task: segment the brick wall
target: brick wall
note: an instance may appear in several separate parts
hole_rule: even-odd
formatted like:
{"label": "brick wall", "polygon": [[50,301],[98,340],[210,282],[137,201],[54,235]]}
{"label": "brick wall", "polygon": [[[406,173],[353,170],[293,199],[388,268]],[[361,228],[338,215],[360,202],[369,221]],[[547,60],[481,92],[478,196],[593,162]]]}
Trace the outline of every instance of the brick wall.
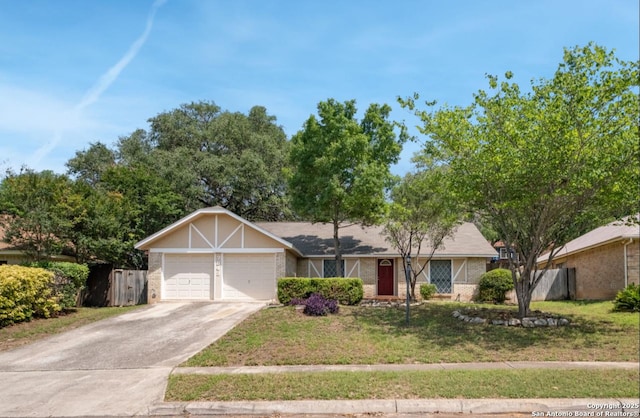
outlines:
{"label": "brick wall", "polygon": [[147,275],[148,287],[148,294],[147,298],[148,304],[153,304],[158,302],[161,300],[162,260],[162,253],[149,253],[148,260],[148,271]]}
{"label": "brick wall", "polygon": [[[297,258],[295,255],[288,251],[286,251],[286,261],[285,276],[288,277],[292,277],[297,276]],[[278,276],[278,278],[282,277],[284,276]]]}
{"label": "brick wall", "polygon": [[[595,248],[565,257],[557,260],[556,264],[564,262],[564,267],[576,269],[576,299],[613,299],[618,291],[624,287],[624,247],[620,241],[617,242]],[[631,245],[626,248],[629,252]]]}
{"label": "brick wall", "polygon": [[475,283],[475,284],[479,283],[480,276],[486,272],[487,263],[485,258],[468,258],[467,261],[467,283]]}
{"label": "brick wall", "polygon": [[285,252],[280,252],[282,253],[276,253],[275,255],[276,271],[276,279],[279,277],[285,277],[287,274],[287,258]]}
{"label": "brick wall", "polygon": [[450,299],[467,302],[473,300],[477,290],[477,284],[462,284],[454,283],[453,288],[453,292]]}
{"label": "brick wall", "polygon": [[627,267],[628,283],[635,283],[636,285],[640,284],[640,240],[635,239],[632,244],[627,245]]}

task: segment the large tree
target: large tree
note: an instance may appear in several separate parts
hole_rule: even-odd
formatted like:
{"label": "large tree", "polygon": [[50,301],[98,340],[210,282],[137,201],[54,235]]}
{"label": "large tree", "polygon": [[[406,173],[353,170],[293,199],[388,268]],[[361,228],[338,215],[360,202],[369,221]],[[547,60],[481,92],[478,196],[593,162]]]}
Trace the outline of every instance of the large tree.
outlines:
{"label": "large tree", "polygon": [[[468,205],[468,209],[485,217],[511,251],[518,252],[522,266],[511,265],[521,318],[529,314],[532,293],[555,254],[568,241],[613,217],[621,217],[638,211],[638,186],[640,179],[638,133],[638,62],[622,62],[611,52],[594,44],[565,50],[563,61],[551,79],[532,80],[530,91],[522,91],[518,85],[510,81],[512,74],[507,72],[504,80],[488,75],[490,92],[479,90],[472,105],[465,107],[442,107],[436,110],[416,110],[415,97],[402,101],[404,106],[415,110],[422,121],[421,132],[429,136],[425,152],[448,165],[454,174],[452,192],[459,194]],[[538,258],[548,252],[549,256],[542,268],[538,267]]]}
{"label": "large tree", "polygon": [[128,137],[120,137],[117,150],[110,150],[100,143],[91,144],[89,148],[78,152],[67,164],[70,174],[75,175],[75,184],[74,188],[84,203],[82,212],[78,215],[73,228],[73,238],[79,257],[93,257],[113,263],[120,267],[142,268],[144,264],[141,254],[133,249],[134,243],[184,216],[186,212],[184,198],[174,190],[174,186],[156,170],[153,169],[154,159],[144,131],[138,130]]}
{"label": "large tree", "polygon": [[356,118],[356,105],[354,100],[342,103],[329,99],[318,104],[318,118],[312,114],[305,123],[303,129],[292,138],[290,157],[292,171],[289,184],[292,203],[297,215],[313,222],[332,223],[337,276],[343,276],[339,234],[339,228],[356,223],[368,225],[380,222],[385,210],[385,191],[391,184],[390,164],[396,163],[406,135],[403,129],[398,136],[395,131],[396,124],[389,120],[390,107],[386,105],[371,104],[360,122]]}
{"label": "large tree", "polygon": [[160,174],[171,182],[185,199],[191,211],[203,206],[219,205],[249,220],[278,220],[290,217],[285,187],[286,183],[284,172],[287,160],[288,143],[283,129],[276,124],[276,117],[267,114],[265,107],[257,106],[250,109],[248,115],[238,112],[223,111],[212,102],[199,102],[183,105],[177,109],[159,114],[150,120],[149,142],[153,149],[155,163]]}
{"label": "large tree", "polygon": [[443,248],[445,239],[454,232],[462,216],[460,205],[454,196],[449,191],[449,185],[448,171],[446,167],[430,167],[415,173],[408,173],[398,185],[394,187],[391,194],[392,202],[385,221],[384,232],[388,240],[396,249],[405,261],[410,256],[413,260],[410,266],[404,263],[405,278],[408,272],[410,281],[409,286],[411,299],[416,300],[415,288],[418,278],[423,272],[437,250]]}

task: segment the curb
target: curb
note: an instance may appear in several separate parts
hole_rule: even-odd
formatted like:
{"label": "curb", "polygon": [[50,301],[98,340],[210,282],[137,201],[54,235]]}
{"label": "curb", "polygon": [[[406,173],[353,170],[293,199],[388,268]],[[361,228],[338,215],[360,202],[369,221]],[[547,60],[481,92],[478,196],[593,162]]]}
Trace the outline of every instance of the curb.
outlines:
{"label": "curb", "polygon": [[165,403],[157,404],[149,408],[149,416],[210,415],[261,415],[284,414],[350,414],[435,413],[468,414],[466,415],[521,413],[536,416],[617,416],[640,417],[639,400],[631,398],[615,399],[559,399],[547,398],[545,399],[410,399],[388,400],[350,400],[344,401],[322,400],[237,402],[211,402]]}

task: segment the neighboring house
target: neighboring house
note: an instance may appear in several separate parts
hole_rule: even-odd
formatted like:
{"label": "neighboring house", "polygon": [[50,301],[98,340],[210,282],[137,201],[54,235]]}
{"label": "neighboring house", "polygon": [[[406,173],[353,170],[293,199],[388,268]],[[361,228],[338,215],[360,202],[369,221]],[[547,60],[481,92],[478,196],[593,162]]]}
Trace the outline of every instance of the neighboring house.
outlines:
{"label": "neighboring house", "polygon": [[[335,277],[335,265],[331,225],[300,222],[266,222],[252,223],[220,207],[198,210],[136,244],[136,249],[147,250],[149,257],[148,286],[148,303],[154,303],[161,300],[180,299],[207,300],[275,300],[277,279],[283,277]],[[362,277],[365,289],[365,297],[390,296],[402,296],[406,290],[402,262],[397,251],[385,240],[381,227],[361,227],[355,225],[340,229],[345,277]],[[474,292],[480,275],[485,272],[487,259],[497,254],[472,223],[461,224],[452,238],[445,239],[444,248],[436,252],[433,259],[425,269],[422,282],[435,282],[439,291],[453,298],[468,300]]]}
{"label": "neighboring house", "polygon": [[[550,268],[575,268],[576,292],[576,299],[595,299],[605,300],[615,298],[618,291],[624,288],[630,283],[639,283],[640,275],[640,230],[638,225],[628,225],[622,222],[613,222],[607,225],[595,229],[571,241],[561,248],[553,260]],[[546,253],[538,259],[538,267],[544,267],[550,254]]]}
{"label": "neighboring house", "polygon": [[[0,224],[0,265],[7,264],[21,264],[26,262],[33,261],[23,250],[5,242],[4,240],[5,234],[5,230]],[[56,261],[65,261],[76,262],[75,258],[63,255],[50,257],[51,260]]]}
{"label": "neighboring house", "polygon": [[519,255],[513,248],[509,251],[503,241],[498,241],[493,244],[493,248],[497,251],[498,254],[492,258],[487,267],[487,271],[499,268],[509,269],[509,257],[513,260],[516,265],[519,265]]}

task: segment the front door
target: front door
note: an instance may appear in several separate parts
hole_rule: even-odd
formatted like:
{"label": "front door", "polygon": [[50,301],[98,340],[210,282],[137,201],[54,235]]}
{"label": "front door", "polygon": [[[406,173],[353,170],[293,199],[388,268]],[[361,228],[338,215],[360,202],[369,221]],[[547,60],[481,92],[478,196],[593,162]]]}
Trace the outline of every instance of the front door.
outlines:
{"label": "front door", "polygon": [[394,267],[392,259],[379,259],[378,262],[378,295],[394,295]]}

